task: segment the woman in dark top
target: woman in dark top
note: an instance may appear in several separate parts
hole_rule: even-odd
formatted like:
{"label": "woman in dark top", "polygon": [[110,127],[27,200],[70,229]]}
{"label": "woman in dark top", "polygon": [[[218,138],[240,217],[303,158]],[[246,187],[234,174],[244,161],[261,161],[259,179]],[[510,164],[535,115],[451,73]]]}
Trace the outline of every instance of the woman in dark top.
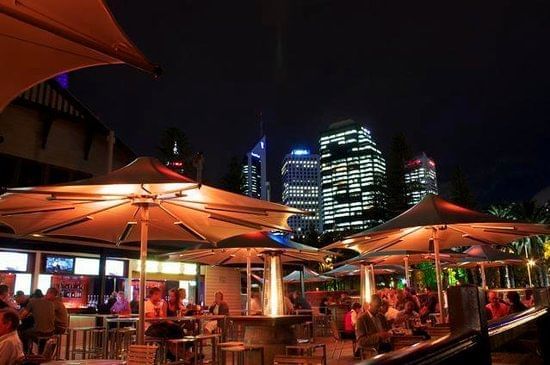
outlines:
{"label": "woman in dark top", "polygon": [[510,314],[520,312],[526,310],[527,308],[521,301],[518,293],[514,291],[511,291],[506,294],[506,296],[510,304],[509,311]]}
{"label": "woman in dark top", "polygon": [[174,288],[173,288],[168,291],[169,298],[168,296],[167,311],[167,316],[169,317],[173,317],[178,316],[179,312],[184,309],[181,303],[178,290]]}

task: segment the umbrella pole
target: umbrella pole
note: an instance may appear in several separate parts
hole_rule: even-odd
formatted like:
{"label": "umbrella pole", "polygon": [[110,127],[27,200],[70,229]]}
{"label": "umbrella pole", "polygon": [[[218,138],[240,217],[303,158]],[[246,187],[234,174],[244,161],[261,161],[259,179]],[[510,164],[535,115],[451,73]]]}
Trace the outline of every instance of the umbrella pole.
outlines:
{"label": "umbrella pole", "polygon": [[410,257],[406,256],[404,258],[404,265],[405,275],[406,285],[409,289],[410,287],[410,282],[409,265],[409,258]]}
{"label": "umbrella pole", "polygon": [[247,315],[251,315],[250,310],[251,312],[251,264],[250,249],[247,249],[246,273],[247,279],[246,277],[247,283],[247,305],[246,303],[247,309]]}
{"label": "umbrella pole", "polygon": [[302,269],[300,272],[300,282],[301,294],[305,299],[305,265],[302,265]]}
{"label": "umbrella pole", "polygon": [[527,261],[527,269],[528,273],[529,287],[533,287],[532,281],[531,266],[530,262],[529,261],[529,257],[528,252],[527,245],[525,245],[525,254]]}
{"label": "umbrella pole", "polygon": [[371,282],[371,294],[375,294],[376,292],[376,283],[374,269],[373,263],[369,265],[370,269],[370,273],[371,277],[370,276]]}
{"label": "umbrella pole", "polygon": [[140,269],[139,292],[139,303],[138,340],[138,344],[144,344],[145,333],[144,335],[145,327],[145,300],[146,278],[146,267],[147,255],[148,233],[149,209],[147,205],[143,205],[140,210],[141,214],[141,219],[140,226],[141,224],[140,237]]}
{"label": "umbrella pole", "polygon": [[482,284],[482,289],[487,289],[486,278],[485,265],[486,264],[482,263],[480,265],[481,276]]}
{"label": "umbrella pole", "polygon": [[436,277],[438,300],[440,312],[440,322],[445,324],[444,309],[443,292],[442,290],[441,275],[440,254],[439,241],[437,237],[437,228],[433,227],[432,230],[432,237],[434,249],[435,257],[435,261]]}

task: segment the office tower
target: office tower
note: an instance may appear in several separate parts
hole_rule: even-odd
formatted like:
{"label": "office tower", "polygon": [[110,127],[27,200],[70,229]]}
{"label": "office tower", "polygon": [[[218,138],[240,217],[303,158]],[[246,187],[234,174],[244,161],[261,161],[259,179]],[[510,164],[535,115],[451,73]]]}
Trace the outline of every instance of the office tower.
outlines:
{"label": "office tower", "polygon": [[246,195],[263,200],[267,200],[268,190],[266,175],[266,138],[265,134],[260,140],[245,156],[242,167],[243,177],[243,185],[241,191]]}
{"label": "office tower", "polygon": [[436,169],[434,161],[423,152],[420,155],[406,162],[405,167],[405,179],[408,189],[408,200],[410,205],[413,205],[417,203],[428,193],[438,194],[437,180],[436,173]]}
{"label": "office tower", "polygon": [[372,212],[380,203],[385,172],[385,161],[381,152],[377,147],[369,130],[362,124],[348,119],[330,125],[328,129],[321,134],[320,141],[321,183],[321,202],[323,231],[362,230],[379,223],[380,219],[373,216]]}
{"label": "office tower", "polygon": [[320,233],[322,229],[320,217],[320,199],[319,195],[320,187],[320,157],[316,154],[312,154],[308,149],[293,149],[290,153],[285,156],[282,163],[281,173],[282,179],[282,200],[283,204],[310,212],[312,216],[294,216],[289,218],[288,222],[291,228],[300,235],[312,229]]}

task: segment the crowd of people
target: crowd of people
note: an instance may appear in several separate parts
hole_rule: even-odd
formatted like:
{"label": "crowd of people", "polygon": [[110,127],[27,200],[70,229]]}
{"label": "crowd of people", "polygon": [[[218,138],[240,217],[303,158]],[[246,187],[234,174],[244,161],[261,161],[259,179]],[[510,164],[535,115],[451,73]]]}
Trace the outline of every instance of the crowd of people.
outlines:
{"label": "crowd of people", "polygon": [[[58,289],[53,287],[48,289],[45,295],[38,289],[31,296],[27,296],[23,292],[19,291],[11,298],[8,286],[0,284],[0,364],[12,365],[16,363],[27,353],[31,353],[32,346],[40,338],[52,336],[58,334],[65,333],[68,326],[68,313],[59,295]],[[39,347],[38,352],[43,350]]]}

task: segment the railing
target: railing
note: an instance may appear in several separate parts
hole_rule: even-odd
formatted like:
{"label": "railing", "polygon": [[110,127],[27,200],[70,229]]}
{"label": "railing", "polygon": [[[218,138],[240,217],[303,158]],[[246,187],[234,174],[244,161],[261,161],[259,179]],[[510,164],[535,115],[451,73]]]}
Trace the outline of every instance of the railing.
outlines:
{"label": "railing", "polygon": [[[550,350],[550,336],[548,336],[550,317],[548,302],[542,302],[536,307],[492,321],[486,322],[484,312],[484,300],[479,300],[483,295],[476,296],[472,288],[465,288],[461,294],[457,288],[454,303],[455,314],[460,319],[451,324],[452,330],[451,334],[435,340],[421,342],[406,348],[379,355],[360,363],[362,365],[382,365],[405,364],[409,365],[434,364],[464,364],[469,362],[473,364],[491,364],[490,352],[498,349],[502,346],[515,340],[529,331],[533,333],[545,361],[550,359],[550,354],[544,353]],[[477,315],[477,320],[470,320]],[[463,323],[467,324],[461,327]]]}

